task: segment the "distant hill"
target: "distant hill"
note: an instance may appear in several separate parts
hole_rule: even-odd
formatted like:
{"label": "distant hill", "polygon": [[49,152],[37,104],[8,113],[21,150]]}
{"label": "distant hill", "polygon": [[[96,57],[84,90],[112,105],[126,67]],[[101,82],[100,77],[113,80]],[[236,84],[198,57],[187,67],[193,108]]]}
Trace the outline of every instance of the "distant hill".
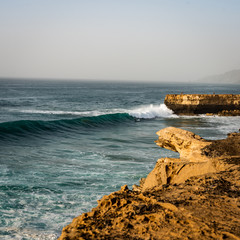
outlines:
{"label": "distant hill", "polygon": [[240,84],[240,69],[236,70],[229,71],[227,72],[222,74],[209,76],[198,80],[200,81],[198,82],[202,82],[205,83],[207,82],[212,83],[218,83],[235,84]]}

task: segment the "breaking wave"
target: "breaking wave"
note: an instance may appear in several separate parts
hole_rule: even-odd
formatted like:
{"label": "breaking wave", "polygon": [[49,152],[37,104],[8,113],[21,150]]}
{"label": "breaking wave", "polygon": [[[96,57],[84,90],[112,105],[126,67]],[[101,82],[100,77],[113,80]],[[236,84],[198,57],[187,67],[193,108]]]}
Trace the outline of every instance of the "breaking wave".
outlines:
{"label": "breaking wave", "polygon": [[[137,120],[144,119],[150,119],[162,117],[170,117],[174,116],[171,110],[169,110],[164,104],[160,104],[162,105],[156,106],[151,105],[147,107],[142,107],[131,110],[124,110],[121,112],[115,113],[122,110],[117,109],[110,111],[106,114],[94,111],[92,112],[84,112],[86,115],[87,113],[91,116],[83,116],[78,118],[70,119],[64,119],[47,121],[37,120],[23,120],[10,122],[6,122],[0,123],[0,136],[5,137],[3,136],[10,135],[21,136],[29,134],[38,134],[44,132],[54,132],[74,130],[81,128],[98,128],[107,127],[127,123],[127,122],[132,123]],[[34,113],[63,115],[70,114],[75,115],[82,114],[82,112],[48,111],[33,110],[29,110],[28,109],[29,113]]]}
{"label": "breaking wave", "polygon": [[136,118],[145,119],[151,119],[161,117],[171,117],[175,116],[172,111],[173,110],[168,109],[166,105],[164,104],[160,104],[159,106],[155,106],[151,104],[150,106],[146,106],[138,108],[134,110],[130,110],[128,113],[132,116]]}
{"label": "breaking wave", "polygon": [[126,113],[135,118],[144,119],[150,119],[160,117],[172,117],[174,116],[172,110],[168,109],[165,104],[155,105],[151,104],[148,106],[144,106],[129,110],[123,109],[114,109],[102,111],[95,110],[93,111],[64,111],[44,110],[38,110],[32,109],[34,110],[29,109],[20,111],[24,113],[35,114],[64,115],[68,115],[79,116],[83,117],[88,116],[88,117],[104,115],[122,113],[120,114]]}

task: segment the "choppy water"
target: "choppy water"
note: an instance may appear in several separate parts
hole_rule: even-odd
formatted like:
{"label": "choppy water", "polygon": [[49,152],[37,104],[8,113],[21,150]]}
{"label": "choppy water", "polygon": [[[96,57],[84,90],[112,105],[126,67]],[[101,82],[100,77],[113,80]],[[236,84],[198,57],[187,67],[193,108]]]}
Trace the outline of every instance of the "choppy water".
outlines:
{"label": "choppy water", "polygon": [[163,103],[165,95],[172,93],[227,93],[240,94],[239,86],[229,85],[140,84],[100,83],[37,81],[20,81],[0,80],[0,87],[0,239],[55,239],[60,235],[62,227],[71,222],[72,218],[90,210],[97,205],[96,200],[113,191],[119,190],[122,185],[126,184],[130,186],[137,183],[141,177],[145,177],[150,172],[158,158],[166,156],[177,156],[177,154],[157,147],[154,142],[157,138],[155,132],[165,127],[173,126],[192,131],[208,139],[224,138],[229,131],[239,131],[240,117],[208,117],[204,116],[188,117],[176,117]]}

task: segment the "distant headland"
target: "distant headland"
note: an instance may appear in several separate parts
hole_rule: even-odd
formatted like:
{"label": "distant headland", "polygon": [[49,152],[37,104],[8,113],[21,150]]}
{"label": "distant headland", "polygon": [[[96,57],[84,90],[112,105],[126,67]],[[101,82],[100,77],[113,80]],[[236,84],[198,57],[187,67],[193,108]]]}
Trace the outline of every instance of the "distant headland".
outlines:
{"label": "distant headland", "polygon": [[240,94],[167,94],[164,103],[170,109],[176,114],[181,115],[185,115],[206,114],[210,115],[217,114],[223,116],[240,116]]}
{"label": "distant headland", "polygon": [[199,79],[198,78],[198,82],[205,83],[210,83],[217,84],[215,83],[226,84],[240,84],[240,69],[236,69],[234,70],[228,71],[224,73],[215,75],[207,76],[203,78]]}

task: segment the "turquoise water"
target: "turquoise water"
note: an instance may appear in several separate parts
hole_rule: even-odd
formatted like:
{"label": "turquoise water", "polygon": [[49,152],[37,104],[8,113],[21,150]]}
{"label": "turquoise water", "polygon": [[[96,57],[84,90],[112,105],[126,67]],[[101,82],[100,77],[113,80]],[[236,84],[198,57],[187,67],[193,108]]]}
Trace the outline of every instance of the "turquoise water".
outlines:
{"label": "turquoise water", "polygon": [[239,94],[239,86],[229,85],[148,84],[112,83],[100,83],[43,81],[1,80],[0,85],[0,219],[0,239],[56,239],[61,233],[62,227],[71,222],[73,218],[97,205],[97,200],[113,191],[119,190],[122,185],[126,184],[130,186],[138,183],[139,179],[146,176],[153,168],[158,158],[168,156],[178,156],[178,154],[157,147],[154,142],[157,138],[155,132],[165,127],[173,126],[192,131],[208,139],[224,138],[229,131],[239,131],[240,117],[208,117],[204,116],[186,117],[177,117],[163,104],[165,95],[172,93],[231,93]]}

